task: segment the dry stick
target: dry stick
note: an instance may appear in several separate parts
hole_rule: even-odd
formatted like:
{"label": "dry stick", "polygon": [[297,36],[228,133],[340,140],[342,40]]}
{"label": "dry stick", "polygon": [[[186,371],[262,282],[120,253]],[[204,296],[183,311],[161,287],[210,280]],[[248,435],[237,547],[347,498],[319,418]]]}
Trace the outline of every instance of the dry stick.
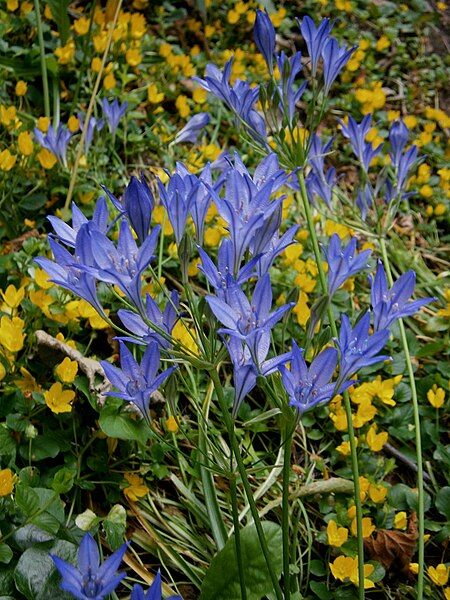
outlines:
{"label": "dry stick", "polygon": [[75,161],[71,177],[68,191],[64,207],[64,211],[67,211],[72,198],[80,160],[83,152],[84,142],[86,137],[90,119],[93,111],[95,101],[102,77],[112,40],[112,38],[120,11],[122,0],[119,0],[116,9],[113,21],[111,25],[107,42],[104,53],[103,54],[101,66],[97,76],[85,117],[81,138],[79,142]]}
{"label": "dry stick", "polygon": [[[44,330],[37,330],[35,334],[38,345],[45,346],[60,352],[71,359],[77,362],[80,368],[88,378],[90,390],[101,395],[113,388],[107,379],[104,371],[101,365],[97,360],[85,357],[78,350],[46,333]],[[151,398],[154,403],[165,403],[166,401],[163,395],[157,390],[151,393]],[[97,374],[103,379],[103,383],[97,384],[94,382]],[[130,408],[134,406],[130,403]]]}
{"label": "dry stick", "polygon": [[[45,346],[63,353],[64,355],[77,362],[80,368],[88,378],[90,390],[98,392],[106,392],[111,386],[106,380],[104,371],[99,362],[93,359],[84,357],[78,350],[46,333],[45,331],[37,330],[35,334],[38,345]],[[95,378],[97,374],[104,380],[102,384],[95,384]]]}

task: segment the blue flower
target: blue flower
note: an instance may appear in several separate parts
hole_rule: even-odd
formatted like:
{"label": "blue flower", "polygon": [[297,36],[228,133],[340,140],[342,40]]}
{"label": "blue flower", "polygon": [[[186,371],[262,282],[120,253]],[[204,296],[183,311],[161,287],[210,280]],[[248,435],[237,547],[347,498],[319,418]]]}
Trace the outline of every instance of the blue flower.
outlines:
{"label": "blue flower", "polygon": [[293,125],[295,110],[297,102],[299,101],[307,86],[307,82],[305,81],[297,87],[298,75],[302,69],[301,52],[297,51],[293,56],[288,59],[285,53],[282,52],[276,56],[277,63],[281,78],[278,88],[279,108],[281,112],[286,118],[289,124]]}
{"label": "blue flower", "polygon": [[60,124],[56,130],[50,125],[46,134],[45,135],[37,128],[34,129],[34,134],[39,144],[50,151],[67,167],[66,151],[71,137],[71,134],[66,127]]}
{"label": "blue flower", "polygon": [[[251,303],[238,285],[228,286],[227,295],[227,302],[213,296],[207,296],[206,300],[215,316],[225,327],[218,330],[220,334],[235,337],[246,343],[253,361],[258,368],[261,355],[267,355],[270,343],[270,331],[274,326],[293,305],[293,303],[287,304],[270,313],[272,302],[272,292],[269,274],[265,274],[256,284]],[[264,351],[267,346],[267,352]]]}
{"label": "blue flower", "polygon": [[311,71],[313,76],[316,75],[318,64],[324,47],[329,38],[331,30],[331,25],[329,19],[323,19],[317,28],[312,18],[306,15],[301,22],[299,21],[301,33],[305,41],[311,62]]}
{"label": "blue flower", "polygon": [[368,267],[367,262],[372,250],[366,250],[356,254],[357,239],[353,236],[347,246],[343,246],[340,237],[336,234],[332,235],[328,248],[324,250],[328,265],[328,292],[331,297],[345,281],[360,271]]}
{"label": "blue flower", "polygon": [[410,170],[417,161],[418,154],[418,150],[417,146],[413,145],[402,154],[400,156],[398,160],[397,171],[397,177],[396,190],[397,194],[401,193],[407,181],[408,175]]}
{"label": "blue flower", "polygon": [[409,138],[409,130],[403,121],[401,119],[394,122],[391,127],[389,133],[389,141],[391,146],[391,150],[390,155],[392,163],[395,168],[398,168],[403,151]]}
{"label": "blue flower", "polygon": [[89,224],[84,224],[77,233],[75,244],[75,252],[72,254],[50,237],[49,243],[55,259],[55,262],[45,257],[38,257],[33,260],[49,275],[52,282],[72,292],[85,300],[89,303],[103,316],[105,315],[102,307],[97,297],[95,277],[83,270],[86,264],[93,265],[93,258],[90,250],[89,233]]}
{"label": "blue flower", "polygon": [[229,355],[233,365],[233,372],[234,398],[232,412],[232,416],[235,418],[243,401],[256,385],[258,376],[267,376],[278,370],[281,365],[289,361],[291,357],[291,352],[289,352],[266,360],[270,345],[270,332],[266,331],[260,338],[260,342],[257,348],[257,363],[256,365],[247,346],[239,339],[235,337],[231,337],[226,343]]}
{"label": "blue flower", "polygon": [[208,162],[198,177],[189,172],[187,168],[181,163],[177,163],[176,172],[183,180],[186,190],[186,194],[189,198],[189,213],[194,221],[197,242],[201,244],[203,240],[205,223],[206,223],[206,215],[211,202],[211,193],[210,191],[212,184],[211,166]]}
{"label": "blue flower", "polygon": [[373,195],[371,186],[368,184],[366,184],[363,189],[360,189],[357,194],[356,201],[356,206],[360,209],[361,213],[361,218],[364,222],[366,220],[369,209],[373,206]]}
{"label": "blue flower", "polygon": [[[138,584],[134,585],[132,591],[130,600],[163,600],[162,591],[162,585],[160,572],[159,570],[152,584],[145,594],[143,587]],[[181,596],[177,595],[172,595],[165,600],[182,600]]]}
{"label": "blue flower", "polygon": [[[95,130],[100,131],[103,129],[104,123],[103,119],[97,119],[92,115],[89,120],[84,142],[84,146],[85,154],[87,154],[91,143],[93,138],[94,132]],[[84,126],[84,116],[81,112],[77,114],[80,125],[80,129],[83,130]]]}
{"label": "blue flower", "polygon": [[317,194],[329,207],[331,206],[332,194],[333,188],[336,182],[336,171],[334,167],[331,167],[325,172],[324,158],[331,148],[333,140],[331,139],[323,144],[318,135],[313,135],[311,145],[308,155],[308,160],[311,165],[311,170],[308,174],[305,181],[309,197],[311,201]]}
{"label": "blue flower", "polygon": [[370,313],[366,312],[357,323],[353,329],[347,315],[342,315],[341,326],[338,340],[336,340],[340,351],[340,358],[339,381],[341,384],[346,381],[353,375],[362,368],[390,359],[389,356],[379,354],[389,339],[389,331],[386,329],[380,330],[369,336],[370,320]]}
{"label": "blue flower", "polygon": [[167,211],[168,217],[173,229],[177,245],[179,245],[185,232],[187,219],[193,203],[195,199],[200,182],[197,177],[175,172],[170,178],[166,187],[158,178],[158,188],[161,201]]}
{"label": "blue flower", "polygon": [[411,301],[411,297],[414,291],[416,279],[416,274],[412,269],[402,275],[394,282],[393,286],[389,290],[385,270],[380,260],[378,263],[376,274],[373,280],[371,290],[371,301],[374,317],[374,327],[375,331],[386,329],[390,328],[394,322],[401,318],[411,316],[423,306],[435,300],[435,298],[426,298],[414,301]]}
{"label": "blue flower", "polygon": [[122,117],[123,117],[128,107],[127,101],[120,105],[117,99],[111,102],[111,105],[106,98],[103,98],[102,103],[103,115],[107,122],[111,134],[114,134]]}
{"label": "blue flower", "polygon": [[140,364],[136,360],[123,342],[119,340],[120,348],[120,369],[106,361],[101,361],[100,363],[109,381],[119,391],[108,392],[107,395],[121,398],[133,404],[137,407],[148,424],[150,424],[150,415],[149,411],[151,396],[174,371],[177,367],[170,367],[158,375],[158,371],[160,367],[160,354],[157,342],[152,341],[148,344]]}
{"label": "blue flower", "polygon": [[230,59],[224,66],[223,72],[216,66],[212,64],[207,65],[204,79],[193,77],[201,86],[221,100],[238,118],[238,125],[240,120],[252,134],[256,136],[261,143],[267,146],[267,139],[265,123],[261,115],[256,111],[254,107],[259,97],[259,86],[252,87],[249,82],[238,79],[232,86],[230,80],[232,64],[233,59]]}
{"label": "blue flower", "polygon": [[338,361],[338,353],[336,349],[332,348],[327,348],[318,354],[309,367],[307,366],[303,356],[303,349],[299,348],[295,341],[293,341],[292,350],[291,366],[290,370],[286,369],[284,365],[279,367],[282,377],[282,381],[289,398],[289,404],[296,407],[301,414],[319,405],[326,403],[337,393],[342,391],[342,386],[338,391],[336,388],[336,383],[330,383]]}
{"label": "blue flower", "polygon": [[59,218],[51,215],[47,217],[53,228],[55,237],[62,243],[70,247],[75,248],[76,238],[79,231],[82,226],[90,223],[92,227],[98,228],[101,232],[106,232],[108,228],[109,213],[105,198],[102,195],[97,202],[95,207],[93,216],[90,221],[86,217],[74,202],[72,202],[72,227]]}
{"label": "blue flower", "polygon": [[140,311],[142,306],[141,291],[141,276],[154,257],[154,251],[157,243],[160,227],[156,226],[138,249],[127,221],[123,219],[120,226],[117,248],[103,233],[96,229],[89,232],[89,239],[86,243],[86,250],[92,253],[93,266],[82,263],[79,267],[103,282],[117,285],[121,290],[134,304]]}
{"label": "blue flower", "polygon": [[258,9],[256,13],[256,17],[253,32],[256,45],[263,56],[270,72],[273,70],[273,57],[275,49],[276,33],[267,11],[262,11]]}
{"label": "blue flower", "polygon": [[177,134],[174,140],[174,143],[189,142],[194,144],[197,140],[200,132],[210,121],[210,117],[209,113],[205,112],[201,112],[196,114],[195,114]]}
{"label": "blue flower", "polygon": [[368,171],[371,160],[381,152],[383,143],[379,145],[374,149],[371,143],[364,140],[371,127],[372,115],[366,115],[359,125],[350,115],[348,121],[348,125],[341,121],[340,122],[343,134],[350,142],[352,148],[360,163],[366,172]]}
{"label": "blue flower", "polygon": [[344,45],[340,46],[335,38],[329,38],[323,47],[322,51],[324,84],[324,93],[328,95],[331,86],[349,60],[356,48],[356,46],[349,49]]}
{"label": "blue flower", "polygon": [[158,332],[147,323],[151,323],[170,336],[173,328],[179,315],[179,296],[176,291],[172,291],[163,312],[148,293],[146,299],[145,313],[146,321],[141,315],[126,309],[119,309],[118,316],[127,330],[131,332],[135,337],[119,337],[119,339],[133,343],[146,345],[152,340],[157,341],[160,347],[166,349],[170,348],[170,342],[165,336]]}
{"label": "blue flower", "polygon": [[140,179],[132,176],[130,182],[126,188],[123,199],[123,203],[124,211],[131,225],[136,233],[141,244],[145,241],[149,232],[154,202],[153,195],[143,176]]}
{"label": "blue flower", "polygon": [[124,572],[116,573],[129,544],[124,544],[101,564],[97,545],[90,533],[86,533],[81,542],[78,552],[78,568],[55,555],[50,555],[62,578],[61,589],[68,592],[80,600],[102,600],[116,589],[121,580],[126,576]]}

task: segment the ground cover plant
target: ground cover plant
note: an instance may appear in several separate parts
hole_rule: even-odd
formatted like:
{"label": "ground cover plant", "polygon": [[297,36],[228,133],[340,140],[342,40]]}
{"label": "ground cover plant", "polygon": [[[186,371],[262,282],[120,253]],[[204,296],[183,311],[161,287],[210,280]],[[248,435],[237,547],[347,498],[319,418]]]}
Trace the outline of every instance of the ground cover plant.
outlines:
{"label": "ground cover plant", "polygon": [[1,3],[0,195],[0,389],[0,599],[92,598],[253,599],[449,598],[450,460],[448,437],[449,362],[448,207],[449,192],[447,4],[373,2],[348,0],[295,3],[97,1],[82,3],[7,0]]}

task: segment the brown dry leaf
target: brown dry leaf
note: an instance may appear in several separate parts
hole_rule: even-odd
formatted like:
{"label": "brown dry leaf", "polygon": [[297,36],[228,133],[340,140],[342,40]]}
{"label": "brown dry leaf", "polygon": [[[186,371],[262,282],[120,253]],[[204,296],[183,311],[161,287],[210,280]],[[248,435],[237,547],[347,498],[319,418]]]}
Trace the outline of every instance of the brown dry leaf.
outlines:
{"label": "brown dry leaf", "polygon": [[412,513],[409,522],[407,532],[382,529],[377,531],[375,535],[365,540],[364,541],[365,548],[369,554],[371,559],[379,561],[386,570],[399,570],[405,575],[409,575],[409,567],[416,548],[416,543],[418,538],[417,521],[417,517],[416,513]]}

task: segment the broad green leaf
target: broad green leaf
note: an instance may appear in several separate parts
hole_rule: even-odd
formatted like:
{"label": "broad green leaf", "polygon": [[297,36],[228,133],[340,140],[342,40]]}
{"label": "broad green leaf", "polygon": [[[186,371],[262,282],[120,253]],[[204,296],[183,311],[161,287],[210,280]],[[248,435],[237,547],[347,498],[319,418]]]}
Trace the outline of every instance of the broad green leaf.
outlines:
{"label": "broad green leaf", "polygon": [[445,486],[438,491],[436,497],[435,504],[438,511],[443,515],[450,521],[450,486]]}
{"label": "broad green leaf", "polygon": [[76,473],[72,470],[65,467],[57,472],[54,477],[53,481],[51,485],[54,491],[59,494],[63,493],[67,493],[73,486]]}
{"label": "broad green leaf", "polygon": [[16,592],[14,582],[14,567],[10,565],[7,566],[0,564],[0,593],[7,595],[11,595]]}
{"label": "broad green leaf", "polygon": [[332,597],[332,595],[328,588],[326,584],[321,582],[315,581],[311,581],[310,584],[310,588],[316,596],[322,600],[330,600]]}
{"label": "broad green leaf", "polygon": [[133,440],[144,444],[148,439],[150,435],[150,431],[143,421],[139,420],[130,413],[120,413],[120,408],[114,405],[107,405],[102,410],[99,417],[99,424],[101,429],[107,436],[124,440]]}
{"label": "broad green leaf", "polygon": [[38,510],[39,506],[39,497],[34,489],[20,482],[16,487],[15,494],[15,501],[18,506],[27,517],[31,517]]}
{"label": "broad green leaf", "polygon": [[4,426],[0,424],[0,456],[2,455],[13,454],[15,451],[16,445],[13,437],[12,436],[10,431]]}
{"label": "broad green leaf", "polygon": [[[241,600],[241,594],[235,548],[234,536],[228,539],[224,547],[213,559],[204,579],[201,591],[200,600]],[[273,586],[259,541],[255,525],[251,524],[241,530],[240,535],[242,556],[248,600],[259,600],[273,591]],[[282,534],[280,526],[272,522],[267,521],[262,523],[263,530],[267,541],[272,566],[276,576],[280,577],[282,569]]]}
{"label": "broad green leaf", "polygon": [[0,562],[3,563],[8,564],[11,560],[13,553],[10,547],[5,543],[0,543]]}
{"label": "broad green leaf", "polygon": [[61,591],[60,586],[60,577],[49,554],[52,553],[68,561],[74,561],[76,554],[76,546],[66,541],[57,541],[50,550],[46,550],[38,548],[30,548],[25,551],[20,558],[14,571],[14,580],[18,591],[22,594],[29,600],[47,600],[50,598],[58,598],[58,600],[70,600],[72,596]]}

